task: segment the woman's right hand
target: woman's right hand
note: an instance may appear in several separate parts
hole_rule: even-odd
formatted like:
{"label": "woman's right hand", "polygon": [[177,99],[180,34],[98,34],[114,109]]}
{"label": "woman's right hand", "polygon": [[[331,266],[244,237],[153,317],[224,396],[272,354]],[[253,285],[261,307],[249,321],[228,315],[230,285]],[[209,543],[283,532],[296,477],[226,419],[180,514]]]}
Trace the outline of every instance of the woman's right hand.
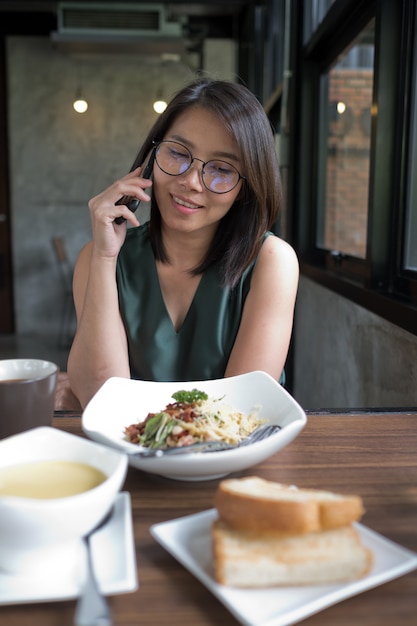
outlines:
{"label": "woman's right hand", "polygon": [[[123,178],[115,182],[105,190],[91,199],[88,203],[92,225],[93,241],[93,254],[111,259],[117,257],[126,235],[127,221],[133,226],[139,226],[139,222],[135,214],[125,205],[118,205],[114,204],[123,196],[132,196],[141,201],[149,202],[151,197],[144,191],[152,185],[152,181],[141,177],[142,168],[138,167]],[[126,220],[119,225],[114,221],[118,217],[122,217]]]}

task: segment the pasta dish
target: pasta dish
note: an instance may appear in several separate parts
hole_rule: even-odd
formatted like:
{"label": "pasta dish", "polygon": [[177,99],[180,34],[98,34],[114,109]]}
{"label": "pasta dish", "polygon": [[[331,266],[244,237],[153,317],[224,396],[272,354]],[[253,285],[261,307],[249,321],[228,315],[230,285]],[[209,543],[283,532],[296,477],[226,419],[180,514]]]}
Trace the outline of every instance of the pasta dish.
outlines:
{"label": "pasta dish", "polygon": [[175,402],[170,403],[161,411],[157,413],[149,413],[144,421],[125,427],[125,435],[128,441],[150,448],[186,446],[197,442],[212,441],[223,441],[233,444],[238,443],[265,421],[258,418],[256,411],[246,415],[223,403],[222,398],[210,400],[205,392],[194,389],[190,391],[179,391],[171,395]]}

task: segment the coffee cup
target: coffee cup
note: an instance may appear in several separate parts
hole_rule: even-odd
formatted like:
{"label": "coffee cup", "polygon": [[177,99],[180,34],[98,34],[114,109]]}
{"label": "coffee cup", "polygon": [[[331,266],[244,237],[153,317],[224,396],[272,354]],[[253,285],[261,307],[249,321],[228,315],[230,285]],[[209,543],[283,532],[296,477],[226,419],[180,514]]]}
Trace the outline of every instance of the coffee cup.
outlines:
{"label": "coffee cup", "polygon": [[51,426],[54,409],[56,384],[59,368],[55,363],[46,360],[17,358],[15,359],[0,360],[0,439],[11,436],[38,426]]}

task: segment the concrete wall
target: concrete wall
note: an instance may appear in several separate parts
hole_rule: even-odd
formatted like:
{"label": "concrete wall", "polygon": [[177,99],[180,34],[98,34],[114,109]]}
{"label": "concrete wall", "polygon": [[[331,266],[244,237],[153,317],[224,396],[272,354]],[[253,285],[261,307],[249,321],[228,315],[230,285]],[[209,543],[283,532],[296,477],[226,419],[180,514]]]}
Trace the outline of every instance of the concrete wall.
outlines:
{"label": "concrete wall", "polygon": [[301,278],[297,301],[294,338],[295,348],[294,396],[304,408],[373,407],[404,407],[417,406],[417,337],[380,318],[359,306],[306,278]]}

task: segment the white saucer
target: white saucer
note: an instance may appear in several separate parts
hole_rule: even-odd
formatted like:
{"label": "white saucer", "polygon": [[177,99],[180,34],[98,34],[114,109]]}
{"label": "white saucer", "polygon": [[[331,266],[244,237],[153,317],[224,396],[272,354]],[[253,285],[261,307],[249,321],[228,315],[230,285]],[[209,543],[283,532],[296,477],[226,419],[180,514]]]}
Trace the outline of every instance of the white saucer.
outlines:
{"label": "white saucer", "polygon": [[[93,562],[101,591],[106,595],[110,595],[135,591],[138,587],[135,547],[134,543],[130,494],[126,492],[120,492],[116,498],[113,513],[107,524],[93,535],[90,540]],[[65,566],[46,578],[6,574],[0,571],[0,605],[23,603],[66,600],[78,597],[82,587],[85,570],[85,561],[79,568],[66,571]],[[85,551],[80,554],[85,557]]]}

